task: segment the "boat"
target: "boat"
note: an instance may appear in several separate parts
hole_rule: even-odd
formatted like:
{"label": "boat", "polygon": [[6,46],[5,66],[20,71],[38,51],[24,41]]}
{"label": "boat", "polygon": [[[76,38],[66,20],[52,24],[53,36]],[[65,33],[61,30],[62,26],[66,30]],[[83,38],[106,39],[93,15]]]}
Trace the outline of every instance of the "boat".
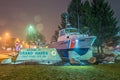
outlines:
{"label": "boat", "polygon": [[[59,29],[59,33],[58,37],[57,42],[51,43],[53,44],[48,45],[48,48],[40,48],[36,49],[32,48],[28,49],[22,49],[20,50],[18,55],[14,57],[13,56],[13,60],[11,63],[11,59],[4,60],[3,63],[6,64],[6,63],[17,64],[29,62],[37,62],[39,64],[46,64],[63,65],[80,64],[80,65],[85,63],[85,61],[93,63],[95,62],[95,58],[93,58],[92,52],[91,48],[93,44],[96,39],[96,36],[91,36],[87,34],[80,33],[77,28],[71,26],[71,25],[68,21],[67,16],[66,18],[66,27],[60,30]],[[15,61],[14,59],[15,57]]]}
{"label": "boat", "polygon": [[57,41],[58,42],[55,42],[49,45],[48,47],[51,48],[56,48],[59,54],[63,60],[64,63],[66,60],[71,61],[71,63],[76,63],[76,62],[78,63],[82,61],[80,60],[87,60],[88,62],[89,58],[93,57],[92,53],[93,52],[89,53],[93,44],[96,39],[96,36],[90,36],[87,34],[83,34],[79,33],[77,28],[72,27],[69,22],[67,22],[66,27],[62,29],[59,31],[59,35]]}

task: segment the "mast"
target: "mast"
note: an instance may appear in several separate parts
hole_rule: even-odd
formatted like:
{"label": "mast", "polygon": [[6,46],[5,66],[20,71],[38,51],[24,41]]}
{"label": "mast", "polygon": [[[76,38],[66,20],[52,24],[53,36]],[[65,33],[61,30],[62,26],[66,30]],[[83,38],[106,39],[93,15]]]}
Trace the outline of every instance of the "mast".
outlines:
{"label": "mast", "polygon": [[78,10],[79,6],[78,0],[77,1],[77,22],[78,26],[77,24],[78,30],[79,33],[79,8]]}
{"label": "mast", "polygon": [[68,15],[67,14],[65,16],[66,26],[67,28],[68,20]]}
{"label": "mast", "polygon": [[68,14],[66,14],[65,17],[66,24],[66,28],[71,26],[70,25],[68,18]]}

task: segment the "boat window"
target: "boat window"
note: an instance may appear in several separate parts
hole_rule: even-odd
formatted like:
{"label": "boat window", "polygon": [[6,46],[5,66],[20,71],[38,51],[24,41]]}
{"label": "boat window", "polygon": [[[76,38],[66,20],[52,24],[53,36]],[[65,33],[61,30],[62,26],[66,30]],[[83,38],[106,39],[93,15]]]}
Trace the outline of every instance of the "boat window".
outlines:
{"label": "boat window", "polygon": [[59,32],[59,36],[65,35],[65,30],[62,30]]}
{"label": "boat window", "polygon": [[79,31],[76,29],[66,29],[66,31],[65,29],[66,33],[74,33]]}

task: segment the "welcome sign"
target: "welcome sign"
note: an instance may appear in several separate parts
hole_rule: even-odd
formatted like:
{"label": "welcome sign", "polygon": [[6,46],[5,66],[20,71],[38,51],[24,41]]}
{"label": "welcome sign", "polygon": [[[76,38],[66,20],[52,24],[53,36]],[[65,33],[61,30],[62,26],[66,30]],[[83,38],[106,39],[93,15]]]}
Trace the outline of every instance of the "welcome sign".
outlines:
{"label": "welcome sign", "polygon": [[22,49],[19,53],[16,59],[15,64],[23,63],[28,62],[36,62],[40,64],[53,64],[61,61],[61,59],[56,49],[54,48],[43,48],[39,49]]}
{"label": "welcome sign", "polygon": [[48,53],[50,52],[47,51],[21,51],[20,54],[19,59],[20,57],[25,58],[29,60],[30,59],[46,59],[48,57]]}

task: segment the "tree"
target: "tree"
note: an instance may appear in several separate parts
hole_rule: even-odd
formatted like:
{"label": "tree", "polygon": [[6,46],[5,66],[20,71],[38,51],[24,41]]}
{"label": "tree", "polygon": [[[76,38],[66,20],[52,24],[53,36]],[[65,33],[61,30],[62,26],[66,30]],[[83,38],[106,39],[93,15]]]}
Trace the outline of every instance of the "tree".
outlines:
{"label": "tree", "polygon": [[74,27],[79,29],[77,30],[81,33],[87,33],[88,34],[89,33],[89,29],[88,25],[85,24],[89,22],[88,17],[91,18],[89,16],[91,9],[89,2],[90,1],[85,1],[85,3],[84,3],[80,0],[72,0],[69,6],[68,5],[68,9],[69,21],[73,28]]}
{"label": "tree", "polygon": [[117,26],[117,20],[114,16],[114,12],[111,8],[111,7],[107,1],[103,0],[93,0],[92,5],[92,12],[91,17],[92,15],[92,21],[90,25],[89,25],[91,29],[91,32],[96,36],[97,36],[96,44],[99,48],[100,46],[101,53],[103,53],[103,46],[102,46],[105,41],[109,39],[111,40],[115,38],[113,37],[116,37],[116,35],[118,32],[119,28]]}
{"label": "tree", "polygon": [[82,11],[82,4],[81,0],[72,0],[69,6],[68,7],[69,21],[73,27],[75,27],[79,29],[80,27],[81,25],[82,27],[82,22],[81,24],[82,18],[81,19]]}
{"label": "tree", "polygon": [[[107,40],[107,42],[111,41],[116,42],[117,40],[116,36],[119,30],[119,27],[117,25],[118,22],[115,16],[114,17],[114,12],[111,8],[111,7],[107,1],[105,0],[94,0],[90,2],[87,0],[83,2],[80,1],[82,0],[72,0],[69,6],[68,7],[69,22],[70,22],[72,26],[78,28],[80,32],[81,29],[81,32],[85,32],[85,31],[89,33],[91,35],[95,35],[97,38],[96,42],[95,43],[95,44],[98,48],[98,53],[103,53],[103,45]],[[60,23],[64,26],[65,24],[65,20],[63,16],[62,19],[62,23]],[[62,28],[61,25],[60,27]],[[57,33],[56,35],[58,35]],[[54,37],[55,39],[55,36]]]}
{"label": "tree", "polygon": [[83,13],[82,11],[83,15],[82,13],[82,20],[83,18],[82,22],[85,26],[89,26],[88,22],[89,24],[90,22],[90,20],[92,16],[91,17],[92,11],[92,7],[90,6],[90,2],[87,0],[83,3],[82,9]]}
{"label": "tree", "polygon": [[41,44],[41,46],[45,44],[46,42],[44,35],[42,34],[38,31],[37,32],[35,40],[36,45],[40,46]]}
{"label": "tree", "polygon": [[66,27],[67,21],[66,20],[66,16],[69,16],[69,14],[64,12],[64,13],[61,14],[61,24],[62,25],[58,26],[59,31],[60,30]]}
{"label": "tree", "polygon": [[92,8],[89,1],[87,0],[83,3],[82,4],[82,13],[81,18],[82,18],[81,22],[83,26],[82,27],[80,30],[82,33],[86,33],[90,35],[92,34],[90,31],[90,26],[92,22],[91,23],[92,19],[92,16],[93,18],[92,13]]}
{"label": "tree", "polygon": [[66,22],[66,18],[65,18],[67,14],[68,16],[68,14],[64,12],[64,13],[61,14],[61,25],[58,25],[58,30],[55,30],[54,34],[51,39],[51,42],[57,42],[57,41],[59,34],[59,30],[63,29],[63,27],[64,29],[67,23]]}
{"label": "tree", "polygon": [[36,40],[36,33],[37,35],[35,27],[32,25],[28,25],[26,29],[26,39],[29,45]]}
{"label": "tree", "polygon": [[37,42],[38,43],[42,43],[40,44],[45,43],[45,37],[37,30],[36,29],[33,25],[28,25],[26,29],[26,39],[29,45],[31,45],[33,43]]}
{"label": "tree", "polygon": [[53,37],[52,35],[51,44],[53,42],[57,42],[57,41],[59,34],[59,30],[55,30]]}

